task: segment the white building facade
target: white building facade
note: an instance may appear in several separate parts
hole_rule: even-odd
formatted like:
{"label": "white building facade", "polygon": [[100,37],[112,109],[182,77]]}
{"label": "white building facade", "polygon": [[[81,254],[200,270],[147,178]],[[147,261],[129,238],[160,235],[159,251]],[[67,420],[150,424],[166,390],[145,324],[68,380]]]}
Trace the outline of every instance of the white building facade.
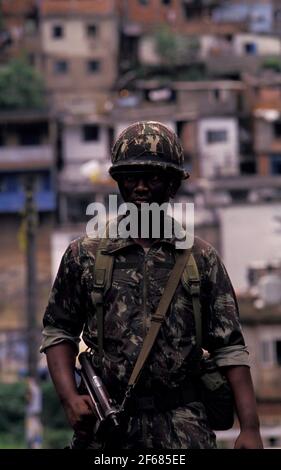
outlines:
{"label": "white building facade", "polygon": [[208,178],[223,175],[235,175],[239,173],[238,126],[236,118],[221,117],[219,118],[204,118],[199,120],[198,125],[198,147],[200,163],[200,171],[201,177]]}

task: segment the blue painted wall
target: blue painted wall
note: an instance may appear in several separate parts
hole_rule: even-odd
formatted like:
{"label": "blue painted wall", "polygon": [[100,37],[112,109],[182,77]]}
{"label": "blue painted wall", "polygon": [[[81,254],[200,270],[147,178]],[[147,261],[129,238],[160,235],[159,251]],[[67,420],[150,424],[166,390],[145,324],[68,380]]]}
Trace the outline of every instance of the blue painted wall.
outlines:
{"label": "blue painted wall", "polygon": [[[21,212],[24,208],[25,198],[23,176],[19,173],[2,173],[0,176],[0,213],[10,213]],[[56,207],[56,197],[50,172],[43,172],[36,177],[35,186],[35,199],[38,212],[54,211]]]}

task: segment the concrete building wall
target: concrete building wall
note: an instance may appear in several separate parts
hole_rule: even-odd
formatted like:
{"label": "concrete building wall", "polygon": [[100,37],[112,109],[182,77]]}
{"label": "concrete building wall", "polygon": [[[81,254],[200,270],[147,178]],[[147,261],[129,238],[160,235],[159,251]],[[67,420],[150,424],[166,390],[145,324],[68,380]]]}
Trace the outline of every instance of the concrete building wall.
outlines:
{"label": "concrete building wall", "polygon": [[198,124],[198,147],[200,158],[200,168],[202,177],[209,177],[214,176],[217,174],[238,174],[239,167],[238,154],[238,132],[237,121],[233,118],[208,118],[204,119],[201,119]]}
{"label": "concrete building wall", "polygon": [[218,113],[233,113],[237,112],[238,104],[238,97],[239,91],[228,89],[219,85],[216,87],[215,82],[212,87],[191,90],[177,89],[177,101],[179,112],[187,110],[191,113],[193,112],[200,115],[218,115]]}
{"label": "concrete building wall", "polygon": [[263,119],[256,119],[254,123],[254,146],[255,150],[257,153],[266,152],[270,149],[272,143],[273,137],[274,139],[273,134],[272,123]]}
{"label": "concrete building wall", "polygon": [[[254,146],[255,150],[258,155],[259,169],[262,174],[271,174],[271,172],[275,173],[277,170],[278,174],[279,172],[278,168],[275,168],[275,161],[274,157],[276,157],[279,161],[281,153],[281,137],[276,131],[274,127],[276,122],[264,119],[256,119],[254,123]],[[267,173],[265,173],[265,169],[267,169]],[[264,161],[267,160],[267,163]]]}
{"label": "concrete building wall", "polygon": [[221,235],[222,255],[229,273],[235,289],[242,291],[246,290],[248,286],[247,274],[247,270],[250,264],[260,261],[267,263],[280,259],[281,247],[280,227],[281,207],[281,203],[269,203],[271,204],[244,205],[221,208],[218,212],[221,229]]}
{"label": "concrete building wall", "polygon": [[77,162],[81,161],[81,163],[90,160],[97,160],[102,161],[107,159],[110,150],[109,148],[108,133],[107,128],[101,125],[97,124],[99,127],[99,131],[98,140],[96,141],[87,142],[83,140],[83,125],[66,125],[63,132],[63,137],[64,159],[66,163],[75,161]]}
{"label": "concrete building wall", "polygon": [[[43,70],[48,87],[53,91],[57,89],[65,91],[70,88],[76,90],[95,87],[102,88],[110,88],[113,84],[117,76],[118,36],[117,20],[109,18],[100,20],[93,16],[77,18],[77,19],[68,18],[65,20],[59,16],[55,18],[44,18],[42,22],[43,51],[45,55]],[[52,28],[60,25],[63,29],[63,36],[59,38],[52,37]],[[63,61],[67,62],[67,70],[63,72],[56,71],[56,65],[59,61]],[[87,25],[96,25],[96,34],[92,37],[87,35]],[[89,61],[95,61],[99,62],[98,69],[93,71],[89,70]]]}
{"label": "concrete building wall", "polygon": [[183,124],[182,129],[180,136],[181,142],[186,153],[194,154],[197,150],[197,141],[196,137],[197,133],[197,122],[195,121],[190,121],[192,122],[187,122]]}
{"label": "concrete building wall", "polygon": [[235,54],[239,55],[243,55],[247,54],[245,49],[247,44],[254,44],[256,48],[256,55],[279,55],[281,52],[281,43],[279,38],[264,36],[253,34],[237,34],[233,39],[233,50]]}
{"label": "concrete building wall", "polygon": [[[63,17],[51,18],[45,18],[42,23],[42,44],[45,53],[55,55],[90,57],[93,55],[93,47],[96,54],[101,54],[105,55],[105,50],[107,54],[111,52],[116,53],[118,44],[118,34],[115,20],[109,19],[98,20],[94,17],[90,15],[88,18],[86,17],[74,19],[70,18],[64,19]],[[53,37],[52,33],[54,26],[61,26],[63,29],[63,36],[60,38]],[[94,37],[88,36],[86,27],[90,25],[96,25],[97,31]]]}
{"label": "concrete building wall", "polygon": [[[87,40],[86,32],[84,22],[79,19],[70,19],[68,18],[65,20],[59,17],[57,18],[48,18],[43,21],[42,28],[43,47],[45,52],[48,54],[69,56],[78,55],[86,57],[90,54],[89,43]],[[52,33],[53,29],[57,26],[63,27],[63,36],[60,38],[53,38]]]}
{"label": "concrete building wall", "polygon": [[[88,72],[88,59],[78,57],[66,58],[62,56],[49,56],[45,62],[45,76],[49,89],[54,92],[58,90],[62,92],[77,91],[88,89],[93,89],[98,88],[107,89],[111,87],[115,80],[117,71],[116,68],[116,63],[112,61],[110,55],[106,56],[100,56],[96,55],[91,58],[91,60],[99,61],[99,70],[91,73]],[[64,73],[57,73],[55,69],[57,61],[64,61],[65,59],[68,63],[68,70]]]}
{"label": "concrete building wall", "polygon": [[276,353],[276,341],[281,342],[281,325],[266,325],[249,326],[244,326],[243,329],[246,343],[250,353],[250,359],[251,371],[254,383],[256,394],[259,399],[279,399],[281,394],[281,365],[278,363]]}
{"label": "concrete building wall", "polygon": [[224,55],[228,54],[233,51],[232,41],[228,41],[224,38],[219,36],[205,34],[200,37],[200,58],[205,59],[210,55],[217,56]]}

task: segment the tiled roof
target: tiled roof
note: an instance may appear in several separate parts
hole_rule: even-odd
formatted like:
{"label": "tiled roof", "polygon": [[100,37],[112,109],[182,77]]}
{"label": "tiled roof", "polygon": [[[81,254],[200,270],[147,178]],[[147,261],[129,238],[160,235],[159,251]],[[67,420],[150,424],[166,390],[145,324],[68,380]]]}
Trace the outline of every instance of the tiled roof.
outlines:
{"label": "tiled roof", "polygon": [[114,0],[43,0],[41,7],[41,11],[43,15],[70,14],[93,14],[104,15],[109,14],[115,11],[115,4]]}
{"label": "tiled roof", "polygon": [[36,5],[36,0],[2,0],[1,5],[1,10],[4,15],[23,15],[28,12]]}

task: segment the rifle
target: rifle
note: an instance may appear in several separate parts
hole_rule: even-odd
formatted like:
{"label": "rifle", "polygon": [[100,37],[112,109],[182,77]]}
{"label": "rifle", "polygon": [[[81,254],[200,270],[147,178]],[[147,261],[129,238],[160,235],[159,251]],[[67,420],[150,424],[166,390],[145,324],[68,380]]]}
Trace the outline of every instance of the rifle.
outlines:
{"label": "rifle", "polygon": [[111,437],[117,433],[120,428],[120,416],[121,410],[115,404],[113,399],[111,399],[107,390],[101,379],[97,374],[93,366],[92,357],[92,352],[81,352],[78,357],[81,367],[79,373],[83,383],[90,397],[94,407],[96,418],[97,418],[94,430],[95,437],[99,440],[104,441],[107,437]]}

